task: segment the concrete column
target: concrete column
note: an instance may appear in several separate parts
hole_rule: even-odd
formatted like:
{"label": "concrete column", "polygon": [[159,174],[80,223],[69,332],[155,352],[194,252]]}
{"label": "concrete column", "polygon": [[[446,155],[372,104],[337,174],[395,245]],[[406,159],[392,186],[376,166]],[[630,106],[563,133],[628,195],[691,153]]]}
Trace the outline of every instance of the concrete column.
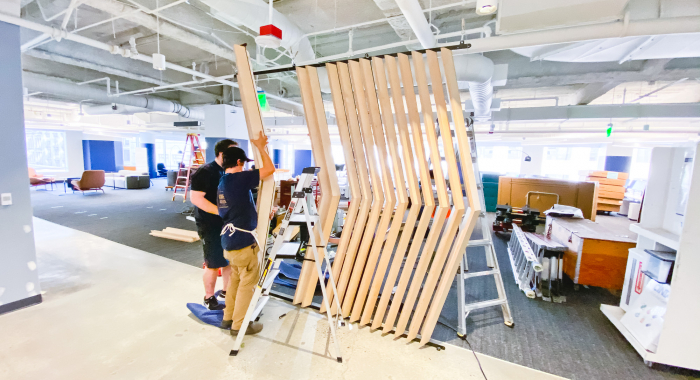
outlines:
{"label": "concrete column", "polygon": [[[2,244],[0,251],[0,314],[42,302],[41,298],[33,231],[32,210],[29,186],[26,141],[23,114],[23,97],[20,43],[20,27],[0,22],[0,89],[0,115],[2,115],[2,131],[3,135],[0,139],[0,159],[4,164],[0,166],[0,191],[2,198],[11,197],[11,205],[0,205],[0,240]],[[3,2],[0,6],[0,12],[8,13],[13,9]]]}

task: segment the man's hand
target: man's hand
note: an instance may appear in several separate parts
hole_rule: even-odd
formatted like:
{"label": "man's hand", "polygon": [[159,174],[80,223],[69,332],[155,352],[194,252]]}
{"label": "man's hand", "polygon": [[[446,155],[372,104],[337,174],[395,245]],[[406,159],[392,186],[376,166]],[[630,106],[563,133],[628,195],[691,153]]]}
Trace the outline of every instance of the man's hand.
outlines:
{"label": "man's hand", "polygon": [[251,139],[251,143],[259,149],[259,150],[263,150],[264,148],[267,144],[268,140],[267,136],[265,136],[263,132],[260,132],[260,133],[257,139]]}

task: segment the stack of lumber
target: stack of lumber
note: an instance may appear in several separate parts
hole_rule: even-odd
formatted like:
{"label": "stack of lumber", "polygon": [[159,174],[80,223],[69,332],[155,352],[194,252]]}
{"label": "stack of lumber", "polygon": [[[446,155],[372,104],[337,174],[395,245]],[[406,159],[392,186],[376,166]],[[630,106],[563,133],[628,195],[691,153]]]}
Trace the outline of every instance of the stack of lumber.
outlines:
{"label": "stack of lumber", "polygon": [[153,236],[175,240],[191,243],[192,242],[199,241],[200,237],[196,231],[185,230],[171,227],[168,227],[161,231],[155,230],[151,231],[150,235]]}
{"label": "stack of lumber", "polygon": [[625,193],[625,188],[624,186],[629,176],[628,173],[605,171],[590,171],[587,178],[588,181],[594,181],[599,183],[597,202],[597,211],[606,211],[619,212]]}

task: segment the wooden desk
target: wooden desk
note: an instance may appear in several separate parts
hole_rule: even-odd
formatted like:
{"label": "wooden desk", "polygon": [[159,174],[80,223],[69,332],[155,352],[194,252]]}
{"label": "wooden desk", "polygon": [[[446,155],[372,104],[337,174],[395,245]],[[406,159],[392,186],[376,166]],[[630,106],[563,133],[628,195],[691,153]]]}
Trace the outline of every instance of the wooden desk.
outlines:
{"label": "wooden desk", "polygon": [[577,284],[595,286],[611,289],[622,289],[625,273],[629,249],[636,246],[636,234],[629,230],[629,221],[625,218],[599,216],[597,222],[582,219],[547,217],[545,229],[545,234],[553,240],[567,247],[564,257],[563,271]]}

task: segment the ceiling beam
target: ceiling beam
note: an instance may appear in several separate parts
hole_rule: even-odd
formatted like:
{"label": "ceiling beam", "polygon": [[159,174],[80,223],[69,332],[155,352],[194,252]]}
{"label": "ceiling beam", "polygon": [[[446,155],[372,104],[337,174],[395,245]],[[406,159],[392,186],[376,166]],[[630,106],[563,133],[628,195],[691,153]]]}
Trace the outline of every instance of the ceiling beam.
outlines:
{"label": "ceiling beam", "polygon": [[685,103],[681,104],[633,104],[597,105],[546,107],[514,108],[503,109],[493,112],[492,122],[519,121],[560,121],[576,119],[600,119],[623,118],[627,119],[644,118],[662,118],[675,119],[700,118],[700,103]]}
{"label": "ceiling beam", "polygon": [[551,87],[580,84],[604,83],[613,82],[626,83],[624,82],[655,81],[675,81],[684,78],[696,78],[700,77],[700,69],[683,69],[663,70],[657,73],[651,73],[645,70],[637,71],[624,71],[594,72],[582,74],[538,76],[527,76],[512,78],[509,77],[505,88],[521,88],[544,87]]}
{"label": "ceiling beam", "polygon": [[580,105],[586,105],[598,98],[617,86],[621,82],[615,81],[604,83],[592,83],[586,85],[575,93],[574,98],[573,104]]}

